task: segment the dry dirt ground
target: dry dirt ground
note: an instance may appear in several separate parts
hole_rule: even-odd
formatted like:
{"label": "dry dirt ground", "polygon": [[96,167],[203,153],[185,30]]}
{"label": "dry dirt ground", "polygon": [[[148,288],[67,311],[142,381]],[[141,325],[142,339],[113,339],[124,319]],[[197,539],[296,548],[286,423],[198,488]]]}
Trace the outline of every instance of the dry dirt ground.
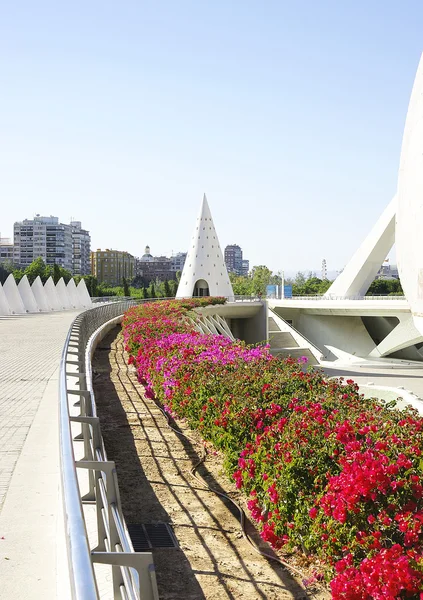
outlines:
{"label": "dry dirt ground", "polygon": [[[141,524],[168,523],[173,528],[179,547],[153,550],[161,600],[239,599],[246,600],[258,599],[262,600],[320,598],[329,598],[328,594],[318,590],[305,591],[301,583],[301,577],[295,578],[277,562],[262,557],[252,549],[241,533],[238,511],[230,501],[202,488],[201,484],[193,478],[190,472],[201,456],[201,438],[179,420],[174,427],[189,436],[190,441],[168,428],[167,420],[154,401],[145,398],[143,386],[137,382],[135,369],[127,364],[120,328],[115,328],[101,343],[96,352],[93,363],[94,386],[98,413],[101,421],[101,428],[108,457],[116,462],[119,485],[124,514],[128,524]],[[245,502],[221,469],[221,456],[211,454],[197,472],[210,486],[227,493],[245,507]],[[269,546],[261,541],[253,525],[247,520],[246,529],[262,550],[275,556]]]}

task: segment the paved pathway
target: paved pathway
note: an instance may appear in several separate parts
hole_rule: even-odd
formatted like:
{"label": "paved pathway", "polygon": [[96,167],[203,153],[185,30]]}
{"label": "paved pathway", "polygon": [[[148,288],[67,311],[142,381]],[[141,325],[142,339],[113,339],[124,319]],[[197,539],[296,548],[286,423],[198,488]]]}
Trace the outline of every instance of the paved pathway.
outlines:
{"label": "paved pathway", "polygon": [[401,388],[410,391],[423,400],[423,364],[412,363],[400,365],[386,363],[372,364],[369,360],[368,364],[346,366],[331,368],[325,364],[324,371],[328,376],[350,378],[360,385],[367,386],[370,382],[375,386],[385,386],[394,388],[398,388],[398,395],[401,396]]}
{"label": "paved pathway", "polygon": [[58,432],[58,368],[65,339],[71,323],[80,310],[56,313],[8,317],[0,317],[0,582],[0,599],[23,598],[56,598],[56,574],[60,569],[55,541],[60,524]]}

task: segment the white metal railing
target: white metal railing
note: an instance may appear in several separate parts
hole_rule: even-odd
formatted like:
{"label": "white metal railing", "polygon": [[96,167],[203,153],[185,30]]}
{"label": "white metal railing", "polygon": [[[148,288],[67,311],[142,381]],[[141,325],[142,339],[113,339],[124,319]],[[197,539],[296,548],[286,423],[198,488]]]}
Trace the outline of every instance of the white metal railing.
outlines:
{"label": "white metal railing", "polygon": [[[104,324],[121,315],[136,302],[129,300],[100,305],[88,310],[76,317],[68,333],[61,359],[59,385],[60,419],[60,453],[64,511],[71,594],[72,600],[100,600],[93,562],[112,565],[113,595],[115,599],[136,600],[158,600],[153,558],[151,552],[134,552],[121,507],[115,464],[107,459],[100,430],[91,379],[91,356],[100,330]],[[83,501],[95,503],[97,515],[98,545],[94,551],[90,549],[84,515]],[[85,469],[88,473],[89,491],[82,497],[76,469]],[[75,460],[74,443],[75,439],[81,440],[84,448],[83,460]],[[72,428],[76,424],[81,427],[81,433],[74,439]],[[72,409],[76,398],[80,414],[74,415]],[[70,385],[76,379],[79,385]]]}
{"label": "white metal railing", "polygon": [[335,300],[339,301],[356,300],[388,300],[393,301],[397,300],[402,301],[406,300],[405,296],[385,295],[354,296],[344,297],[346,296],[329,296],[327,297],[323,295],[310,295],[306,296],[296,296],[288,297],[280,299],[267,299],[270,300],[292,300],[296,301],[300,300],[331,301]]}

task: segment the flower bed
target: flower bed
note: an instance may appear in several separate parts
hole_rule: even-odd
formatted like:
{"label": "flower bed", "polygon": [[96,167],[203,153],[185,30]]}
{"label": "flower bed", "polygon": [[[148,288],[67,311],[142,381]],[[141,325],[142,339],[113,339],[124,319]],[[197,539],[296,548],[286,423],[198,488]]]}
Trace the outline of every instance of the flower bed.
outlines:
{"label": "flower bed", "polygon": [[423,497],[422,474],[423,420],[411,407],[400,412],[359,395],[355,382],[326,380],[318,370],[305,371],[303,365],[288,359],[282,360],[271,356],[267,347],[254,347],[222,337],[197,333],[186,317],[194,307],[224,301],[219,298],[151,303],[131,309],[123,321],[126,347],[149,396],[156,397],[170,414],[183,418],[224,453],[226,470],[248,497],[248,507],[263,536],[273,547],[291,551],[297,549],[321,559],[325,565],[323,576],[330,581],[333,599],[358,600],[408,598],[423,598]]}

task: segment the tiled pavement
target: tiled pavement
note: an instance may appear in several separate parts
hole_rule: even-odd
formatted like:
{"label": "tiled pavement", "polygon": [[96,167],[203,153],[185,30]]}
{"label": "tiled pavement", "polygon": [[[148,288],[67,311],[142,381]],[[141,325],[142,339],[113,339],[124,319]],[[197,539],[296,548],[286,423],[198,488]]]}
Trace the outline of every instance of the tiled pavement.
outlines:
{"label": "tiled pavement", "polygon": [[66,311],[68,312],[7,317],[0,317],[0,512],[2,507],[15,466],[23,447],[48,382],[59,365],[61,353],[69,326],[79,311]]}

